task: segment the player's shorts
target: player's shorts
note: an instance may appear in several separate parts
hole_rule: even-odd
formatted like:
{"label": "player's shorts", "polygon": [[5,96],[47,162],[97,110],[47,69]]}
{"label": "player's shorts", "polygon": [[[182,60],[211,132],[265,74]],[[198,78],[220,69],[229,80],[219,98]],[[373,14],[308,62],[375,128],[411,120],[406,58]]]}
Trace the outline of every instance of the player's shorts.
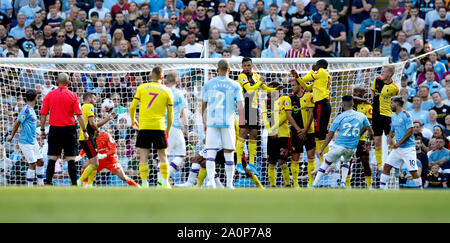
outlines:
{"label": "player's shorts", "polygon": [[315,105],[313,111],[314,120],[315,136],[317,138],[320,140],[324,140],[325,139],[328,132],[328,127],[330,119],[332,109],[330,103],[328,99],[324,99],[317,102],[315,102]]}
{"label": "player's shorts", "polygon": [[381,115],[373,116],[372,121],[372,127],[374,134],[374,136],[382,136],[384,131],[384,133],[387,136],[389,133],[391,129],[391,117],[389,117]]}
{"label": "player's shorts", "polygon": [[315,137],[313,133],[308,133],[305,140],[300,139],[296,133],[292,131],[291,132],[291,149],[292,153],[303,153],[303,147],[305,147],[307,152],[308,151],[312,149],[315,148]]}
{"label": "player's shorts", "polygon": [[113,161],[104,163],[106,162],[99,163],[99,165],[97,169],[97,173],[99,173],[101,170],[106,169],[112,172],[113,173],[118,169],[122,168],[122,167],[119,161]]}
{"label": "player's shorts", "polygon": [[415,147],[410,147],[408,148],[398,148],[391,151],[387,159],[386,164],[390,165],[395,168],[399,168],[401,166],[402,162],[404,162],[409,172],[410,171],[416,171],[418,170],[416,153]]}
{"label": "player's shorts", "polygon": [[88,140],[81,140],[79,141],[82,148],[85,152],[88,159],[90,159],[96,156],[97,156],[97,147],[96,140],[92,137],[90,136]]}
{"label": "player's shorts", "polygon": [[343,162],[346,163],[350,161],[352,157],[356,150],[356,148],[346,148],[346,147],[335,144],[331,144],[333,145],[329,145],[329,152],[324,155],[324,159],[329,162],[333,163],[338,161],[341,157],[342,156],[344,160]]}
{"label": "player's shorts", "polygon": [[225,128],[207,127],[206,136],[206,144],[205,144],[207,149],[214,149],[221,150],[219,149],[231,150],[235,150],[236,134],[234,127],[232,128]]}
{"label": "player's shorts", "polygon": [[57,126],[50,126],[48,137],[48,156],[60,156],[64,150],[64,157],[70,157],[78,155],[78,147],[77,132],[75,124],[70,126],[59,127]]}
{"label": "player's shorts", "polygon": [[166,131],[162,130],[139,130],[136,139],[136,147],[138,148],[149,149],[153,148],[154,149],[166,149],[168,146],[167,135]]}
{"label": "player's shorts", "polygon": [[278,160],[280,153],[279,145],[276,137],[274,140],[274,138],[268,137],[267,146],[267,154],[268,162],[272,164],[276,164]]}
{"label": "player's shorts", "polygon": [[36,160],[43,159],[43,155],[42,154],[41,149],[38,143],[32,144],[23,144],[19,143],[19,147],[21,150],[25,158],[28,163],[34,163],[38,161]]}
{"label": "player's shorts", "polygon": [[356,157],[361,158],[359,157],[365,156],[369,156],[370,152],[370,147],[369,143],[366,142],[368,141],[361,141],[361,139],[358,143],[356,151]]}
{"label": "player's shorts", "polygon": [[242,121],[243,125],[242,126],[240,122],[239,128],[245,128],[250,130],[255,129],[259,129],[260,127],[259,120],[258,109],[250,108],[246,107],[245,111],[244,112],[244,121]]}
{"label": "player's shorts", "polygon": [[173,156],[186,156],[186,147],[184,135],[181,129],[173,127],[172,127],[169,134],[168,141],[168,152],[167,150],[168,155]]}

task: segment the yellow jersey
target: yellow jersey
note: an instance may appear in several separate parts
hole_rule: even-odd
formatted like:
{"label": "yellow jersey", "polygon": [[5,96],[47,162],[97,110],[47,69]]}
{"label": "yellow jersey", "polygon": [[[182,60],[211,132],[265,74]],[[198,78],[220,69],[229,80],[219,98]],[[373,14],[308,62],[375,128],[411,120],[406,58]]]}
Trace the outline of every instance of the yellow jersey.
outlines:
{"label": "yellow jersey", "polygon": [[[314,101],[313,94],[309,92],[304,92],[303,96],[299,97],[295,94],[292,94],[288,97],[290,101],[288,106],[286,108],[287,111],[292,111],[292,115],[295,121],[299,127],[303,129],[306,127],[310,113],[309,110],[310,108],[314,108]],[[309,134],[315,133],[314,132],[314,123],[312,122],[307,132]]]}
{"label": "yellow jersey", "polygon": [[247,73],[242,72],[238,77],[238,81],[241,86],[243,90],[243,94],[245,99],[245,107],[246,109],[250,108],[257,109],[258,107],[259,96],[258,92],[260,88],[268,92],[269,93],[272,91],[276,90],[276,88],[269,88],[264,83],[263,85],[261,80],[260,79],[260,75],[256,73],[247,74]]}
{"label": "yellow jersey", "polygon": [[[316,71],[312,70],[302,78],[300,76],[297,80],[302,87],[307,91],[312,91],[314,100],[316,102],[320,101],[324,99],[330,99],[331,77],[328,69],[321,68]],[[307,84],[307,82],[312,81],[314,82],[311,84]]]}
{"label": "yellow jersey", "polygon": [[139,85],[130,108],[130,114],[132,123],[135,123],[135,114],[137,105],[140,103],[139,110],[139,130],[166,130],[166,109],[168,112],[168,120],[167,128],[170,128],[173,117],[173,99],[172,94],[169,88],[162,84],[157,82],[150,82]]}
{"label": "yellow jersey", "polygon": [[286,107],[290,106],[290,100],[288,96],[280,96],[277,101],[273,102],[269,97],[265,102],[262,112],[263,116],[264,124],[269,133],[270,137],[271,133],[277,130],[278,137],[290,137],[289,123],[287,119],[286,111]]}
{"label": "yellow jersey", "polygon": [[[94,132],[92,128],[90,127],[89,120],[90,117],[94,117],[95,119],[95,109],[93,105],[91,104],[83,104],[81,108],[83,117],[84,119],[86,128],[89,136],[93,136]],[[80,127],[80,132],[79,141],[81,141],[85,140],[84,132]]]}
{"label": "yellow jersey", "polygon": [[372,105],[373,109],[373,115],[375,116],[384,115],[382,116],[392,117],[392,111],[390,106],[391,98],[399,94],[399,89],[397,85],[392,81],[387,84],[378,76],[374,81],[371,89],[374,93],[373,101]]}
{"label": "yellow jersey", "polygon": [[[355,110],[362,113],[370,120],[372,119],[372,105],[365,103],[361,103],[357,104],[355,103],[353,107],[354,109]],[[366,141],[366,137],[368,137],[364,134],[363,133],[360,137],[360,141]]]}

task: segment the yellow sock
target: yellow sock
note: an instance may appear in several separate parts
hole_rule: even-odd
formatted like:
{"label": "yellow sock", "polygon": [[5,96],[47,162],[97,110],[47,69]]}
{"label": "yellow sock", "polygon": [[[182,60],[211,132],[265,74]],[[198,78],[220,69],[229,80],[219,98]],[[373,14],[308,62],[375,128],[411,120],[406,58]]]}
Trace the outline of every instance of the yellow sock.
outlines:
{"label": "yellow sock", "polygon": [[[315,141],[316,145],[316,151],[320,151],[322,147],[323,141],[321,140],[317,140]],[[319,162],[323,162],[323,156],[319,158]]]}
{"label": "yellow sock", "polygon": [[237,159],[237,163],[242,163],[243,151],[244,147],[245,139],[244,139],[240,137],[238,137],[236,145],[236,151]]}
{"label": "yellow sock", "polygon": [[97,167],[92,166],[92,170],[88,177],[88,184],[92,185],[94,182],[96,177],[97,171]]}
{"label": "yellow sock", "polygon": [[84,181],[85,179],[89,177],[90,174],[94,168],[94,165],[93,167],[90,163],[86,168],[83,173],[80,177],[79,179],[80,181]]}
{"label": "yellow sock", "polygon": [[285,186],[290,186],[291,182],[290,184],[290,172],[288,167],[286,163],[282,164],[281,163],[280,167],[282,174],[283,179],[285,183]]}
{"label": "yellow sock", "polygon": [[139,168],[140,176],[142,181],[147,181],[148,179],[149,167],[148,162],[139,162]]}
{"label": "yellow sock", "polygon": [[255,162],[255,158],[257,150],[257,140],[249,139],[248,147],[249,155],[249,162],[250,164],[254,164]]}
{"label": "yellow sock", "polygon": [[308,159],[307,171],[308,173],[308,186],[311,186],[314,180],[314,175],[313,177],[312,173],[315,169],[315,159]]}
{"label": "yellow sock", "polygon": [[346,187],[351,187],[351,179],[350,174],[348,174],[346,180]]}
{"label": "yellow sock", "polygon": [[206,172],[206,168],[200,168],[200,170],[198,174],[197,184],[198,186],[202,186],[204,182],[204,178],[205,179],[207,174]]}
{"label": "yellow sock", "polygon": [[299,187],[298,180],[298,176],[300,171],[299,166],[299,161],[293,161],[291,164],[291,170],[293,182],[293,186],[295,187]]}
{"label": "yellow sock", "polygon": [[375,151],[376,159],[378,167],[380,167],[382,164],[382,148],[380,147],[375,147]]}
{"label": "yellow sock", "polygon": [[268,176],[270,184],[271,187],[272,185],[272,187],[276,185],[276,165],[270,164],[268,166]]}
{"label": "yellow sock", "polygon": [[249,179],[259,188],[264,188],[256,175],[253,174],[251,178]]}
{"label": "yellow sock", "polygon": [[160,169],[161,177],[163,181],[164,182],[168,182],[166,181],[169,177],[169,164],[166,162],[160,162]]}
{"label": "yellow sock", "polygon": [[371,187],[372,185],[372,176],[365,176],[366,184],[367,187]]}

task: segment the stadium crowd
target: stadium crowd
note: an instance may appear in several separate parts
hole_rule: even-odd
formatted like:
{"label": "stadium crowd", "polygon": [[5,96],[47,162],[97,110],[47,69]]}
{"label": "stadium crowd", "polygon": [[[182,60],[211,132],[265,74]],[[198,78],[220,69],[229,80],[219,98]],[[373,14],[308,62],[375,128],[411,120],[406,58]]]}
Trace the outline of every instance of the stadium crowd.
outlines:
{"label": "stadium crowd", "polygon": [[[421,163],[423,179],[431,186],[440,173],[450,175],[450,100],[450,76],[449,66],[450,48],[440,49],[450,43],[450,0],[390,0],[387,9],[379,10],[373,0],[215,0],[54,0],[1,0],[0,11],[0,53],[3,58],[21,57],[30,58],[60,57],[65,58],[190,58],[207,57],[218,58],[245,57],[260,58],[359,57],[388,57],[392,63],[402,62],[436,50],[440,50],[406,63],[404,74],[401,80],[400,94],[406,101],[405,106],[414,118],[414,133],[418,158]],[[92,76],[84,73],[72,73],[70,89],[80,96],[85,90],[101,94],[101,98],[111,98],[116,105],[117,118],[107,128],[117,141],[120,160],[129,167],[129,175],[137,175],[137,162],[131,163],[133,159],[132,139],[134,131],[129,124],[127,110],[137,87],[149,75],[144,73],[134,73],[123,75]],[[8,69],[9,74],[4,74],[0,84],[2,91],[1,103],[5,112],[1,120],[1,147],[0,160],[10,160],[11,168],[0,168],[0,183],[21,163],[19,149],[4,140],[24,102],[22,96],[29,87],[40,91],[40,101],[50,91],[55,88],[52,74],[43,74],[30,69],[16,71]],[[183,75],[179,87],[189,92],[194,92],[192,83],[199,80],[189,80]],[[191,118],[197,117],[198,103],[190,104]],[[202,52],[204,40],[209,40],[209,52]],[[402,178],[408,178],[408,173],[401,173]],[[403,180],[405,187],[409,181]]]}

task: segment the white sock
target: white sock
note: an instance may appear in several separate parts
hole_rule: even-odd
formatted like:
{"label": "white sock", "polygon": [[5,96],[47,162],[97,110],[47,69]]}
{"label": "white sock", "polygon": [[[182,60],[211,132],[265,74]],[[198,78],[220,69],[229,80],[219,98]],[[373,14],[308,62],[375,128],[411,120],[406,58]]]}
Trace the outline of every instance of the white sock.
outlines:
{"label": "white sock", "polygon": [[170,163],[169,170],[169,174],[171,175],[175,173],[175,172],[179,170],[180,167],[184,160],[182,157],[177,157],[179,156],[175,157],[174,157]]}
{"label": "white sock", "polygon": [[314,179],[313,186],[317,186],[320,180],[325,172],[329,166],[326,162],[323,162],[320,167]]}
{"label": "white sock", "polygon": [[380,189],[387,189],[387,184],[390,178],[390,175],[385,175],[383,172],[380,177]]}
{"label": "white sock", "polygon": [[207,151],[206,168],[207,174],[207,178],[210,184],[214,182],[214,177],[216,172],[215,168],[216,169],[215,159],[217,152],[218,151],[210,149],[208,150]]}
{"label": "white sock", "polygon": [[44,185],[44,166],[36,166],[36,173],[38,184],[39,185],[41,186]]}
{"label": "white sock", "polygon": [[415,184],[417,188],[422,188],[422,180],[420,176],[419,178],[413,179],[413,181]]}
{"label": "white sock", "polygon": [[33,184],[35,176],[35,170],[28,169],[27,172],[26,176],[27,180],[28,187],[29,186],[33,186]]}
{"label": "white sock", "polygon": [[341,183],[344,182],[346,182],[346,180],[349,170],[349,164],[347,163],[343,163],[341,169]]}
{"label": "white sock", "polygon": [[228,188],[233,186],[233,182],[235,171],[235,166],[233,158],[233,152],[231,153],[224,153],[225,161],[225,169],[227,181],[226,183]]}
{"label": "white sock", "polygon": [[193,185],[195,185],[197,180],[198,175],[200,167],[200,164],[196,163],[192,163],[190,172],[189,173],[188,177],[187,182]]}

